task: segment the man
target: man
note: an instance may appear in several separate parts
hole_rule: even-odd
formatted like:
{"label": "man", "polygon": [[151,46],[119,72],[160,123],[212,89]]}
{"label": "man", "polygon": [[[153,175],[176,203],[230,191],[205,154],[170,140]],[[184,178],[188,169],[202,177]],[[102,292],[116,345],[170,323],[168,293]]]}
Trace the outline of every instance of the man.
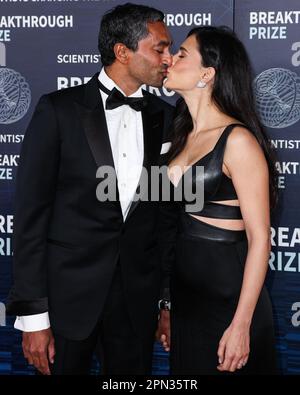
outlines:
{"label": "man", "polygon": [[[154,333],[157,325],[157,303],[159,295],[161,269],[159,261],[157,225],[160,211],[158,202],[133,201],[142,166],[149,170],[151,166],[158,165],[162,146],[172,119],[172,107],[155,96],[141,90],[142,83],[160,87],[172,60],[169,50],[171,38],[163,22],[163,13],[152,8],[128,3],[113,9],[102,18],[99,36],[99,48],[104,68],[86,84],[45,95],[39,101],[23,142],[17,180],[14,237],[14,286],[11,292],[7,308],[10,313],[17,315],[15,328],[23,330],[23,349],[25,358],[44,374],[87,374],[96,344],[100,345],[102,371],[107,374],[150,374]],[[101,179],[96,179],[96,170],[102,166],[113,166],[116,172],[118,200],[102,202],[97,200],[96,189]]]}

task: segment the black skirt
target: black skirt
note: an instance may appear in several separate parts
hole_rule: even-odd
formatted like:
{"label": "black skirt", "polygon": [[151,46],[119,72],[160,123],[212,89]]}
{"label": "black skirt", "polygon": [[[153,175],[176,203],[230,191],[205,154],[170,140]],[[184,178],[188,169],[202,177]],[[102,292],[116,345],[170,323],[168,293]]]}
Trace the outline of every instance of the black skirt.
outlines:
{"label": "black skirt", "polygon": [[244,266],[247,254],[247,240],[245,231],[236,231],[226,230],[207,224],[192,217],[188,214],[182,213],[180,228],[176,246],[176,263],[171,276],[171,298],[172,302],[171,319],[171,345],[170,364],[171,374],[197,374],[201,375],[248,374],[277,374],[272,309],[269,297],[266,288],[262,289],[253,317],[250,330],[250,352],[248,362],[245,367],[233,373],[217,371],[218,361],[217,351],[220,339],[232,320],[237,306],[242,285]]}

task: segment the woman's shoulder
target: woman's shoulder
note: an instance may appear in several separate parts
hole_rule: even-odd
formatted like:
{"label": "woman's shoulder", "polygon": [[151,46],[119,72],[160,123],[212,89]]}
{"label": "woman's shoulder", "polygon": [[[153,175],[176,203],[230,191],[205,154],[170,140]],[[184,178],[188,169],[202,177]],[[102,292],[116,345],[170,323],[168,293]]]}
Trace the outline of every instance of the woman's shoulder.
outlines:
{"label": "woman's shoulder", "polygon": [[238,160],[252,158],[258,159],[263,157],[263,150],[259,142],[253,132],[248,128],[245,125],[239,124],[233,128],[228,137],[227,143],[226,145],[225,156],[227,160],[230,158],[235,158]]}
{"label": "woman's shoulder", "polygon": [[238,123],[235,123],[233,128],[228,137],[228,142],[226,143],[230,146],[237,148],[241,148],[245,147],[245,148],[253,146],[259,146],[259,143],[256,137],[252,131],[246,126],[237,122]]}

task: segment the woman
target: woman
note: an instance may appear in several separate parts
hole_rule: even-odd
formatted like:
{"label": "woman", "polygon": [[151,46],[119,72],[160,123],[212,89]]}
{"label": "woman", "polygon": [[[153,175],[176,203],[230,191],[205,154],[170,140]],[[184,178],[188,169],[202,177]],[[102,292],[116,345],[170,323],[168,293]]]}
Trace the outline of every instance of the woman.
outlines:
{"label": "woman", "polygon": [[[174,137],[168,160],[168,175],[175,189],[183,185],[182,179],[187,178],[186,186],[195,187],[196,182],[204,182],[204,208],[200,212],[188,213],[183,203],[180,212],[179,229],[176,245],[176,261],[171,276],[171,373],[176,374],[218,374],[226,372],[235,372],[241,374],[276,374],[273,324],[271,304],[264,284],[270,250],[270,203],[274,203],[276,196],[276,174],[268,142],[255,112],[251,84],[251,72],[248,57],[242,44],[228,28],[200,27],[192,30],[176,55],[163,86],[179,93],[182,97],[177,104],[177,115],[174,122]],[[204,166],[204,178],[196,177],[196,166]]]}

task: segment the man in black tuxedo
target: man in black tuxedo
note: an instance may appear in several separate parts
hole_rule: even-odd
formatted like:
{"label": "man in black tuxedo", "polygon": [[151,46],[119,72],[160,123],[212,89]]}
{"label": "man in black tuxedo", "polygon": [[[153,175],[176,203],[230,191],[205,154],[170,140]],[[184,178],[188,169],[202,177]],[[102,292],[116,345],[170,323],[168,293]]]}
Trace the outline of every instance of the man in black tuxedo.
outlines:
{"label": "man in black tuxedo", "polygon": [[[164,13],[146,6],[126,4],[109,11],[102,19],[99,36],[99,48],[104,68],[86,84],[41,96],[23,141],[17,179],[14,236],[14,283],[7,306],[7,311],[18,316],[14,327],[23,330],[23,349],[25,357],[43,374],[84,374],[89,372],[92,355],[96,344],[100,345],[102,371],[107,374],[150,374],[154,334],[157,323],[157,305],[161,283],[161,267],[158,248],[158,224],[161,211],[159,202],[133,201],[142,167],[148,169],[159,164],[160,157],[167,147],[167,132],[172,121],[173,107],[140,88],[144,84],[160,87],[172,60],[169,50],[171,38],[163,22]],[[101,166],[112,166],[117,173],[117,201],[100,202],[96,195],[97,186],[102,179],[96,179],[96,170]]]}

